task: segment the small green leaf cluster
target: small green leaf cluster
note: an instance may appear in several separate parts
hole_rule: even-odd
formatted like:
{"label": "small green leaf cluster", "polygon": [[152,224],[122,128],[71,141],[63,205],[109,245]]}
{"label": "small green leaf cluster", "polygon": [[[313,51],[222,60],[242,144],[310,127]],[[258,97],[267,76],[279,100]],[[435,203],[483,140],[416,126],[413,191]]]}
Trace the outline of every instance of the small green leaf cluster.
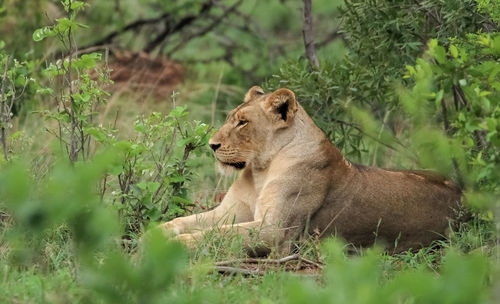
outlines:
{"label": "small green leaf cluster", "polygon": [[87,6],[89,6],[82,1],[78,1],[64,0],[62,3],[65,10],[69,17],[60,18],[56,19],[56,24],[52,26],[48,26],[35,30],[33,34],[33,40],[37,42],[41,41],[48,37],[64,37],[71,34],[71,32],[76,30],[78,27],[83,28],[88,28],[86,25],[76,22],[75,18],[79,12]]}
{"label": "small green leaf cluster", "polygon": [[486,14],[490,16],[491,20],[495,22],[496,24],[500,24],[500,4],[498,1],[494,0],[474,0],[477,2],[479,11]]}
{"label": "small green leaf cluster", "polygon": [[48,78],[54,78],[59,82],[57,86],[38,89],[39,93],[51,95],[57,102],[57,111],[47,110],[41,112],[47,119],[56,121],[58,125],[58,130],[53,132],[67,151],[70,161],[75,162],[79,159],[88,159],[92,150],[91,143],[92,136],[85,131],[92,130],[95,126],[93,120],[98,106],[106,102],[109,95],[103,88],[112,82],[109,78],[109,70],[96,65],[102,60],[102,53],[90,53],[79,56],[75,51],[74,33],[77,28],[86,28],[86,26],[75,21],[77,14],[87,6],[83,1],[64,0],[62,4],[67,16],[56,20],[57,24],[36,30],[33,35],[33,39],[38,42],[48,37],[56,37],[68,53],[54,63],[50,63],[42,72],[42,75]]}
{"label": "small green leaf cluster", "polygon": [[21,61],[7,54],[4,48],[5,44],[3,40],[0,40],[0,142],[1,144],[0,149],[2,156],[0,162],[8,160],[11,153],[11,147],[16,138],[8,136],[13,126],[12,121],[13,116],[18,114],[22,104],[34,96],[41,88],[39,84],[33,76],[34,61]]}

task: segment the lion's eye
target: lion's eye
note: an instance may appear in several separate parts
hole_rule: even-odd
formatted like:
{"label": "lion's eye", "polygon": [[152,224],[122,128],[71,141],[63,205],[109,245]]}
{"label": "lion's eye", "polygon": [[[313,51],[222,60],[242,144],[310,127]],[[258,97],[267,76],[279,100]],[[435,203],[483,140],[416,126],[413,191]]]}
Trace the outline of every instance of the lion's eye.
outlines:
{"label": "lion's eye", "polygon": [[247,124],[249,122],[246,120],[240,120],[237,125],[239,128],[239,126],[243,126]]}

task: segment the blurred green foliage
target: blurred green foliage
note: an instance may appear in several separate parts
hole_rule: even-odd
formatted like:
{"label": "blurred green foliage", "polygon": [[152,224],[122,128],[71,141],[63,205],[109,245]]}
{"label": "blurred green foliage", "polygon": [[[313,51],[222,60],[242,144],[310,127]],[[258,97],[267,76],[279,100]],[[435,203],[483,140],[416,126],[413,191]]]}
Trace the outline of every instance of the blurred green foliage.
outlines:
{"label": "blurred green foliage", "polygon": [[[416,130],[421,129],[430,124],[443,130],[443,135],[448,135],[454,143],[454,151],[445,151],[438,149],[431,149],[440,154],[451,156],[459,163],[465,177],[469,189],[498,193],[500,189],[498,183],[499,176],[500,120],[500,93],[499,79],[500,66],[497,59],[500,54],[500,37],[496,34],[469,35],[465,40],[457,40],[446,49],[435,40],[430,40],[428,50],[422,59],[417,60],[416,66],[408,66],[407,77],[415,79],[415,84],[411,92],[402,96],[401,101],[404,108],[410,114],[412,127]],[[440,158],[429,157],[425,166],[439,168]],[[429,141],[429,133],[419,137],[411,137],[417,141],[421,138]],[[416,143],[422,149],[429,149],[424,142]],[[447,138],[441,138],[440,143],[446,142]],[[444,170],[448,173],[453,170]],[[422,156],[424,151],[419,151]]]}
{"label": "blurred green foliage", "polygon": [[369,250],[365,256],[346,260],[343,249],[343,245],[335,242],[326,243],[326,250],[328,265],[325,276],[324,286],[318,287],[314,282],[307,282],[297,279],[288,282],[286,290],[286,303],[302,303],[306,302],[323,303],[488,303],[488,296],[481,290],[488,279],[487,270],[489,266],[487,261],[483,257],[476,255],[464,257],[455,252],[449,252],[443,262],[439,276],[423,268],[389,273],[380,259],[380,253],[375,250]]}

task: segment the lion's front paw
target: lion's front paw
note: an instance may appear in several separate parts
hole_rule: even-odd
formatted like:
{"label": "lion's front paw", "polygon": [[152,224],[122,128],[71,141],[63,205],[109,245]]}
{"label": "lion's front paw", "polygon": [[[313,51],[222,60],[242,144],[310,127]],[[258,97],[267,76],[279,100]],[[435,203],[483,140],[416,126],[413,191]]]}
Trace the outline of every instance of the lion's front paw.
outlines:
{"label": "lion's front paw", "polygon": [[162,231],[167,234],[173,234],[177,236],[177,235],[181,234],[182,230],[182,227],[177,223],[176,222],[175,218],[174,220],[161,224],[159,226]]}
{"label": "lion's front paw", "polygon": [[189,248],[191,249],[195,249],[197,247],[196,244],[199,240],[200,235],[197,233],[192,234],[186,233],[188,234],[181,234],[176,236],[176,239],[181,242]]}

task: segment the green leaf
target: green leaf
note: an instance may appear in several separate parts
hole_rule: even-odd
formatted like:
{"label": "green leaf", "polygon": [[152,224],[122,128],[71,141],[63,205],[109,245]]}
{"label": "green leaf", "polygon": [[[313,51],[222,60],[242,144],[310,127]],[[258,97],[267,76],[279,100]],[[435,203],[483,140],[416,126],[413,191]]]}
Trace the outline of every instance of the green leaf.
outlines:
{"label": "green leaf", "polygon": [[76,11],[77,11],[85,6],[85,3],[81,1],[73,1],[71,4],[71,10]]}
{"label": "green leaf", "polygon": [[441,89],[436,95],[435,100],[436,107],[439,107],[444,94],[444,90]]}
{"label": "green leaf", "polygon": [[410,75],[415,75],[416,73],[415,69],[414,67],[410,65],[406,65],[406,69],[409,71]]}
{"label": "green leaf", "polygon": [[446,63],[446,52],[443,46],[438,45],[438,43],[436,39],[432,39],[428,44],[429,48],[429,53],[434,56],[434,57],[438,62],[438,63],[442,64]]}
{"label": "green leaf", "polygon": [[456,58],[458,57],[458,50],[454,45],[450,45],[450,52],[453,57]]}
{"label": "green leaf", "polygon": [[142,190],[146,190],[147,188],[147,183],[145,182],[141,182],[136,184],[138,188],[140,188]]}
{"label": "green leaf", "polygon": [[177,196],[172,196],[171,199],[171,201],[177,204],[182,205],[186,204],[190,204],[193,203],[189,200],[185,198]]}
{"label": "green leaf", "polygon": [[186,111],[187,107],[188,106],[178,106],[172,110],[168,115],[168,117],[177,118],[181,118],[187,116],[189,113]]}
{"label": "green leaf", "polygon": [[48,26],[41,28],[34,31],[33,36],[33,40],[37,42],[38,42],[46,38],[47,37],[53,36],[56,34],[53,29],[52,27]]}
{"label": "green leaf", "polygon": [[52,88],[40,88],[36,90],[37,95],[38,94],[45,95],[52,95],[54,91],[53,90]]}
{"label": "green leaf", "polygon": [[165,179],[167,183],[180,183],[186,180],[185,179],[182,175],[173,175],[175,176],[170,176]]}
{"label": "green leaf", "polygon": [[23,131],[19,131],[15,132],[14,134],[12,134],[11,138],[14,139],[16,139],[20,137],[23,133]]}
{"label": "green leaf", "polygon": [[59,33],[63,33],[70,29],[74,28],[76,25],[73,21],[67,18],[58,18],[60,19],[56,19],[57,23],[58,24],[54,27],[54,31],[58,32]]}
{"label": "green leaf", "polygon": [[148,188],[151,192],[155,192],[160,187],[160,183],[158,182],[149,182],[148,184]]}
{"label": "green leaf", "polygon": [[487,119],[486,117],[486,125],[489,131],[496,131],[497,124],[497,120],[493,118],[488,117]]}
{"label": "green leaf", "polygon": [[84,130],[85,134],[88,134],[94,137],[97,141],[101,142],[105,142],[107,139],[108,138],[106,134],[101,130],[97,128],[91,127],[92,128],[87,128]]}
{"label": "green leaf", "polygon": [[138,123],[134,125],[134,130],[141,133],[145,133],[146,129],[143,123]]}
{"label": "green leaf", "polygon": [[78,59],[72,62],[72,66],[75,68],[80,69],[91,69],[95,67],[97,63],[97,61],[100,61],[102,56],[98,53],[92,53],[90,54],[85,54],[83,55]]}

